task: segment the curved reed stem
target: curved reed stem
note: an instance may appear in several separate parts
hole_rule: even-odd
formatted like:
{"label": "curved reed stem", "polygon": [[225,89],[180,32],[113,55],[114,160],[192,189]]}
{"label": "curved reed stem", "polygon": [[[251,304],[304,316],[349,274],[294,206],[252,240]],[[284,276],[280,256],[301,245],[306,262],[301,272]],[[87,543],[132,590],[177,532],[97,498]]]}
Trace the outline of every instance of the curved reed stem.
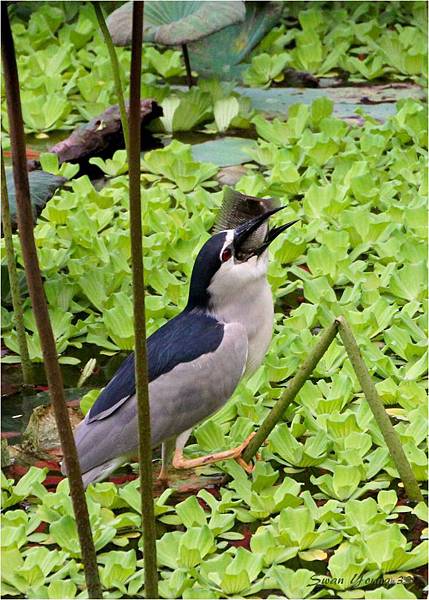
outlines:
{"label": "curved reed stem", "polygon": [[71,495],[81,550],[89,598],[102,598],[102,593],[87,506],[75,444],[64,396],[62,376],[57,357],[57,351],[48,312],[38,260],[33,231],[33,219],[30,199],[25,147],[25,142],[15,50],[5,1],[1,5],[1,45],[7,106],[9,121],[19,232],[28,286],[34,314],[42,348],[45,369],[56,422],[69,478]]}
{"label": "curved reed stem", "polygon": [[115,91],[117,98],[120,112],[122,128],[125,142],[125,146],[128,154],[129,140],[128,121],[124,97],[121,77],[120,72],[120,68],[116,52],[108,29],[105,20],[100,2],[96,1],[92,2],[95,12],[110,58],[115,87]]}

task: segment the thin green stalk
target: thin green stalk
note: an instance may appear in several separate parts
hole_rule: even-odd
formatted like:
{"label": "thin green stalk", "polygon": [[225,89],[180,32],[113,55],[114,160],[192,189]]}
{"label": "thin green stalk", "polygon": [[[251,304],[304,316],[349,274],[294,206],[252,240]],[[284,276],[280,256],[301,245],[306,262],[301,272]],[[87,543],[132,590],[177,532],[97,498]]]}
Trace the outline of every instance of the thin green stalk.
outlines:
{"label": "thin green stalk", "polygon": [[130,134],[129,145],[129,181],[130,225],[133,283],[134,328],[135,334],[135,364],[136,388],[139,428],[139,448],[140,482],[144,550],[145,598],[158,598],[158,579],[156,555],[156,536],[152,490],[152,457],[146,340],[145,299],[143,252],[142,216],[140,186],[140,93],[143,19],[144,4],[142,1],[133,1],[133,7],[131,68],[130,77],[129,127]]}
{"label": "thin green stalk", "polygon": [[56,347],[48,312],[38,260],[33,231],[33,218],[30,198],[19,83],[14,44],[8,15],[6,2],[1,2],[1,48],[9,123],[19,231],[25,269],[31,301],[42,348],[45,368],[58,431],[69,476],[70,490],[81,550],[89,598],[101,598],[102,594],[95,551],[77,454],[64,396],[62,376],[58,361]]}
{"label": "thin green stalk", "polygon": [[281,419],[286,409],[294,399],[315,368],[322,357],[327,350],[337,333],[337,323],[333,322],[328,328],[319,335],[318,341],[281,396],[269,413],[258,430],[256,434],[243,453],[243,459],[247,462],[251,460],[255,455],[260,447],[267,438],[276,425]]}
{"label": "thin green stalk", "polygon": [[360,353],[360,351],[351,329],[345,318],[342,316],[338,318],[339,333],[366,398],[376,421],[380,429],[400,477],[403,483],[407,495],[410,500],[417,502],[424,501],[424,499],[409,462],[402,447],[400,439],[391,422],[379,397],[374,384]]}
{"label": "thin green stalk", "polygon": [[8,272],[10,284],[11,295],[20,356],[23,379],[24,384],[28,385],[32,383],[32,367],[29,355],[23,318],[23,311],[14,251],[13,244],[11,223],[3,153],[3,149],[1,149],[1,212]]}
{"label": "thin green stalk", "polygon": [[109,31],[107,27],[100,2],[96,1],[92,2],[97,19],[109,53],[114,81],[115,89],[119,107],[124,138],[126,148],[128,153],[129,147],[129,136],[128,121],[125,103],[118,59]]}

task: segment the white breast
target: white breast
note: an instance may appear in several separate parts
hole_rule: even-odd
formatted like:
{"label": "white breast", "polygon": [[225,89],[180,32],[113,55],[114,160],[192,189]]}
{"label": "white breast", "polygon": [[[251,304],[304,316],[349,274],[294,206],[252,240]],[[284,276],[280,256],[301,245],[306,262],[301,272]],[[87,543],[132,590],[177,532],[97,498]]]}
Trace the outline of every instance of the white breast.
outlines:
{"label": "white breast", "polygon": [[[266,261],[264,256],[258,262],[258,269],[255,269],[255,264],[244,263],[241,269],[234,269],[233,277],[216,278],[209,288],[211,309],[216,318],[226,323],[238,322],[243,325],[247,332],[248,338],[248,355],[245,372],[246,377],[250,375],[260,366],[264,358],[272,337],[274,313],[272,295],[271,290],[266,278]],[[252,277],[248,276],[251,267]]]}
{"label": "white breast", "polygon": [[237,315],[237,319],[246,328],[248,335],[248,355],[245,373],[246,376],[253,374],[263,361],[266,353],[271,341],[273,328],[274,313],[272,295],[270,287],[265,280],[265,285],[260,287],[250,299],[243,308],[241,315]]}

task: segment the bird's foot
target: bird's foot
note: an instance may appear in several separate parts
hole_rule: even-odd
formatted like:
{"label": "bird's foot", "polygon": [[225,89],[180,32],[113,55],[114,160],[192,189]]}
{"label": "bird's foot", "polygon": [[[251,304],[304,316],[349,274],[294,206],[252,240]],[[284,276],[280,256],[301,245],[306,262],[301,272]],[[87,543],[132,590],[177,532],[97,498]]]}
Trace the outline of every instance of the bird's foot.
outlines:
{"label": "bird's foot", "polygon": [[[242,458],[241,454],[256,434],[256,432],[251,433],[237,449],[241,448],[240,453],[235,458],[236,462],[247,472],[245,473],[251,474],[255,467],[252,463],[248,463]],[[255,456],[255,460],[260,460],[261,456],[258,451]]]}
{"label": "bird's foot", "polygon": [[244,442],[237,447],[229,450],[211,454],[201,457],[193,459],[188,459],[184,458],[182,449],[176,449],[173,458],[173,466],[177,469],[185,469],[203,466],[232,458],[242,462],[238,463],[247,466],[247,468],[243,467],[247,472],[251,472],[253,468],[245,463],[241,457],[242,453],[256,433],[254,432],[248,436]]}

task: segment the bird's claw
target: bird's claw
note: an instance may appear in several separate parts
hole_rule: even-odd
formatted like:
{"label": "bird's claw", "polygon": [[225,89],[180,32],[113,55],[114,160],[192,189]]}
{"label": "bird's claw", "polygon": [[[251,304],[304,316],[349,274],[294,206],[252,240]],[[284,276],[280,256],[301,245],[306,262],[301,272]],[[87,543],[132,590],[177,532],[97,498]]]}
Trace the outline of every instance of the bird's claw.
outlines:
{"label": "bird's claw", "polygon": [[244,469],[246,473],[251,474],[255,468],[253,464],[246,463],[243,458],[239,457],[238,457],[234,459],[236,460],[236,462]]}
{"label": "bird's claw", "polygon": [[[241,455],[244,450],[256,434],[256,432],[252,432],[237,449],[237,455],[234,457],[236,461],[248,474],[252,473],[255,467],[253,464],[248,463],[243,459]],[[260,460],[261,456],[259,452],[255,455],[255,460]]]}

